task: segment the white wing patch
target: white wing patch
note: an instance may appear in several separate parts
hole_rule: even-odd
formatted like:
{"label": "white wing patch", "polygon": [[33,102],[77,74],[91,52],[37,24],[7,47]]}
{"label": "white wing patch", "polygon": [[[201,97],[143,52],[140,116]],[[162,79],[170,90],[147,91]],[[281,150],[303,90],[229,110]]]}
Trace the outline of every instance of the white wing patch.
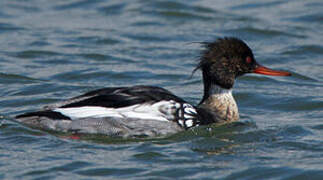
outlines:
{"label": "white wing patch", "polygon": [[71,119],[78,118],[82,118],[91,117],[95,118],[108,117],[108,116],[113,117],[123,117],[122,115],[113,109],[112,108],[108,108],[93,106],[82,106],[84,107],[66,108],[58,108],[53,110],[71,118]]}
{"label": "white wing patch", "polygon": [[[180,103],[171,100],[169,101],[162,101],[152,104],[139,104],[131,106],[119,108],[110,108],[94,106],[75,107],[71,108],[58,108],[53,110],[71,118],[72,119],[92,117],[95,118],[107,117],[130,118],[148,119],[152,120],[165,121],[174,120],[177,109],[180,108]],[[189,108],[185,108],[184,111],[194,112],[196,113],[195,109],[189,104],[183,104],[191,106]],[[191,118],[190,116],[186,118]]]}

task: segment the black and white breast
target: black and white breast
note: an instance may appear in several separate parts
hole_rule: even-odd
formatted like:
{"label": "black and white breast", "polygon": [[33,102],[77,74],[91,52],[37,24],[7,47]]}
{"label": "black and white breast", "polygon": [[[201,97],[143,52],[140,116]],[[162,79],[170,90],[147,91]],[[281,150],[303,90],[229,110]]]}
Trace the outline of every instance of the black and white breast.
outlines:
{"label": "black and white breast", "polygon": [[99,89],[54,105],[48,106],[40,111],[22,114],[16,117],[17,121],[33,127],[58,131],[68,132],[105,134],[111,136],[154,136],[170,134],[191,128],[200,124],[200,113],[202,110],[191,105],[163,88],[147,86],[135,86],[133,87],[123,87]]}

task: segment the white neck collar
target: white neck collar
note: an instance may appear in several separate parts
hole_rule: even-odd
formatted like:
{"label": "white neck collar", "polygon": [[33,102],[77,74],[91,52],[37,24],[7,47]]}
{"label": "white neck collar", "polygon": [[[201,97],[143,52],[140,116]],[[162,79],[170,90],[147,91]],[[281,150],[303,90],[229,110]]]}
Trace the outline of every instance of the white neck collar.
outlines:
{"label": "white neck collar", "polygon": [[209,96],[216,95],[232,94],[232,89],[226,89],[219,86],[215,84],[212,84],[210,87],[208,94],[209,92]]}

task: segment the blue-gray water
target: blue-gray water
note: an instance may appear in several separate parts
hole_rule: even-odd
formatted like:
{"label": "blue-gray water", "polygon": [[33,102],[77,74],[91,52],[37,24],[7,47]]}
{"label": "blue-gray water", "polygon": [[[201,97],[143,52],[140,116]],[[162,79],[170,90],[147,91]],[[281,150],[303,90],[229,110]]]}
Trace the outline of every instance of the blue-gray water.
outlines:
{"label": "blue-gray water", "polygon": [[[319,0],[272,0],[263,2],[255,0],[242,1],[210,0],[169,1],[129,0],[74,0],[70,1],[60,0],[53,1],[37,0],[0,0],[0,179],[193,179],[323,179],[323,45],[323,3]],[[267,77],[256,75],[248,75],[239,79],[235,85],[234,95],[238,103],[241,116],[241,122],[214,128],[211,132],[204,129],[182,133],[161,139],[131,140],[110,139],[106,137],[89,136],[81,140],[62,139],[62,135],[30,129],[11,120],[13,116],[23,112],[36,110],[46,105],[101,87],[146,84],[164,87],[192,103],[197,103],[202,95],[202,85],[200,71],[190,79],[191,73],[197,61],[201,47],[197,42],[208,41],[224,36],[234,36],[244,39],[253,50],[257,59],[260,63],[273,68],[288,70],[293,73],[293,77]]]}

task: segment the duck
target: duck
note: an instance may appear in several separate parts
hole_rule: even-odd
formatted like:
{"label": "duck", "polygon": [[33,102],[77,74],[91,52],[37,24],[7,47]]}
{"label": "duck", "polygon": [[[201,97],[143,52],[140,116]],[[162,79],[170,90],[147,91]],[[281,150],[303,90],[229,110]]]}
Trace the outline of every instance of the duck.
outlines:
{"label": "duck", "polygon": [[198,105],[193,105],[163,88],[159,87],[143,85],[139,85],[128,87],[111,87],[94,90],[84,94],[54,104],[48,105],[38,111],[32,112],[27,112],[16,116],[15,120],[20,123],[33,128],[78,134],[101,134],[113,137],[151,137],[168,135],[191,129],[195,127],[213,124],[231,123],[239,120],[238,106],[232,94],[232,89],[237,78],[249,73],[253,73],[271,76],[291,76],[290,72],[270,69],[257,63],[255,59],[252,51],[244,41],[238,38],[232,37],[223,37],[210,42],[203,43],[204,49],[201,53],[196,67],[193,71],[201,70],[204,87],[203,95],[201,100]]}

